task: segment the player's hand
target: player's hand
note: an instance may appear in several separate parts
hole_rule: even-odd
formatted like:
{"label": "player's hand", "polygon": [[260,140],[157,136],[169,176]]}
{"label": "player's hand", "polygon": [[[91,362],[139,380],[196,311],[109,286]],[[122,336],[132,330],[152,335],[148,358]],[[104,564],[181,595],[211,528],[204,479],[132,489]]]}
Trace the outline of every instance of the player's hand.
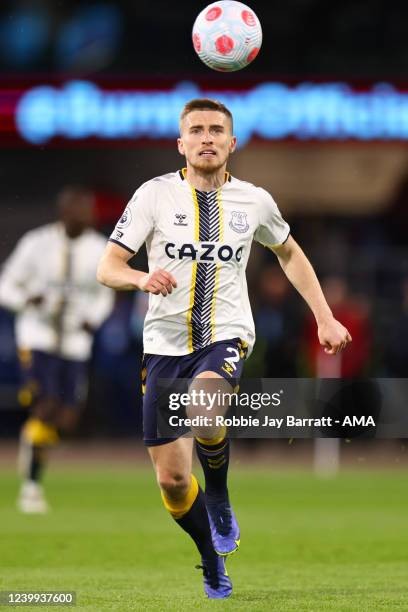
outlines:
{"label": "player's hand", "polygon": [[173,288],[177,288],[177,283],[174,277],[168,272],[162,269],[156,269],[153,273],[144,275],[139,282],[139,287],[142,291],[152,293],[156,295],[162,294],[165,297],[173,292]]}
{"label": "player's hand", "polygon": [[94,334],[95,330],[86,320],[85,322],[83,322],[80,329],[91,335]]}
{"label": "player's hand", "polygon": [[346,328],[338,321],[333,316],[330,319],[326,320],[318,325],[318,335],[320,343],[324,348],[325,353],[331,355],[335,355],[342,350],[352,341],[352,337]]}
{"label": "player's hand", "polygon": [[27,299],[26,303],[27,307],[29,305],[40,306],[44,301],[44,296],[42,295],[35,295],[37,296],[33,296]]}

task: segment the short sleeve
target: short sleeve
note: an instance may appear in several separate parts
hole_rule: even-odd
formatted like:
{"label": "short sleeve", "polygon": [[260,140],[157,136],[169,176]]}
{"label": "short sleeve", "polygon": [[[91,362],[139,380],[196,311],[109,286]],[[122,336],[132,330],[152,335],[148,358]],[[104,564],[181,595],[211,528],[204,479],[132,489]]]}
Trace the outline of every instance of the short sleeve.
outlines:
{"label": "short sleeve", "polygon": [[278,246],[284,243],[287,239],[290,232],[290,228],[288,224],[283,218],[276,203],[268,192],[261,188],[257,188],[259,199],[259,224],[254,236],[256,241],[266,246]]}
{"label": "short sleeve", "polygon": [[127,205],[109,239],[108,240],[121,246],[133,254],[137,252],[146,240],[154,227],[154,213],[156,202],[155,191],[151,181],[149,181],[141,186],[135,193]]}

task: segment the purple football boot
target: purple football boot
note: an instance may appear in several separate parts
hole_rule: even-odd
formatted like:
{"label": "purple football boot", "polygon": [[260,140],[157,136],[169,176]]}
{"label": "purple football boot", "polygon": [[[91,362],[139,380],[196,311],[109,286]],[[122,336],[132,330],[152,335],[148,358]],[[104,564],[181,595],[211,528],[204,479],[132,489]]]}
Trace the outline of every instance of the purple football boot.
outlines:
{"label": "purple football boot", "polygon": [[225,558],[217,555],[214,559],[210,560],[202,559],[202,565],[197,565],[196,568],[203,570],[204,588],[206,594],[208,598],[217,599],[226,598],[230,596],[232,592],[232,584],[225,567]]}
{"label": "purple football boot", "polygon": [[218,555],[225,556],[232,554],[237,550],[240,544],[240,530],[233,509],[228,501],[216,503],[207,503],[207,509],[210,525],[213,544],[214,548]]}

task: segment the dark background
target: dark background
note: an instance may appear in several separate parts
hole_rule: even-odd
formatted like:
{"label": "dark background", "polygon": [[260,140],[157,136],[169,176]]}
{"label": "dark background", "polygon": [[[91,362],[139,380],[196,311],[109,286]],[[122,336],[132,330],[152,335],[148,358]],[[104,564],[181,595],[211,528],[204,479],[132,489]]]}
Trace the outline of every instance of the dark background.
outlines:
{"label": "dark background", "polygon": [[[407,155],[404,144],[251,142],[231,160],[231,169],[238,177],[270,188],[298,240],[315,266],[335,314],[351,328],[354,341],[341,361],[322,362],[315,327],[305,305],[283,276],[272,253],[255,245],[247,273],[258,334],[257,347],[246,368],[246,376],[376,376],[405,377],[407,373],[408,345]],[[208,78],[228,89],[228,83],[245,86],[251,79],[293,82],[312,80],[342,81],[364,84],[386,80],[403,88],[407,80],[408,44],[406,33],[408,5],[378,1],[330,2],[315,0],[250,3],[262,22],[264,39],[257,61],[240,73],[216,75],[196,58],[191,42],[193,19],[208,2],[94,2],[17,0],[2,3],[0,10],[0,75],[18,84],[28,77],[35,80],[83,78],[125,78],[129,84],[147,77],[158,87],[169,80]],[[0,205],[1,215],[0,262],[4,261],[19,237],[27,230],[54,219],[56,193],[66,183],[85,183],[112,209],[111,219],[99,218],[98,227],[107,234],[111,231],[117,213],[142,181],[181,167],[182,160],[171,143],[111,145],[108,141],[86,147],[73,144],[10,147],[2,143],[0,131]],[[97,334],[92,363],[89,400],[78,435],[140,435],[139,371],[144,296],[120,294],[112,316]],[[19,376],[13,337],[13,318],[8,312],[0,311],[0,436],[15,436],[27,413],[17,403]],[[144,253],[140,253],[134,265],[145,267]]]}
{"label": "dark background", "polygon": [[[86,60],[84,50],[89,42],[101,36],[111,40],[112,54],[106,53],[106,61],[98,69],[108,74],[138,73],[158,76],[175,72],[206,75],[209,71],[195,56],[191,49],[191,28],[197,14],[209,3],[205,1],[168,2],[164,0],[157,0],[153,3],[146,0],[105,2],[91,2],[84,0],[12,0],[1,2],[2,52],[0,59],[0,70],[54,72],[75,67],[73,48],[82,44],[82,53],[77,53],[77,67]],[[406,41],[406,24],[408,20],[408,8],[406,3],[380,0],[344,0],[340,2],[328,2],[321,0],[288,0],[284,2],[249,2],[262,23],[264,38],[262,51],[251,71],[289,77],[314,76],[352,78],[379,78],[406,79],[407,73],[408,51]],[[35,52],[26,53],[27,60],[22,62],[12,50],[10,42],[25,27],[25,39],[14,43],[20,49],[28,48],[27,21],[22,21],[22,15],[30,16],[37,25],[37,36],[40,40]],[[79,34],[80,24],[88,23],[90,11],[102,16],[94,27],[88,26],[85,33]]]}

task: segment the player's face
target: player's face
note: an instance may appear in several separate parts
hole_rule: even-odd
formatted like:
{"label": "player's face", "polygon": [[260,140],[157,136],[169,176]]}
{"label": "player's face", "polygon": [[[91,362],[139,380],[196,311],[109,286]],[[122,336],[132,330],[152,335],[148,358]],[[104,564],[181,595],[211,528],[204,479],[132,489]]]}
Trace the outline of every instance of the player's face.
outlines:
{"label": "player's face", "polygon": [[60,193],[58,200],[58,206],[61,220],[65,227],[67,234],[73,238],[78,236],[88,227],[92,225],[93,221],[93,198],[91,194],[85,193],[77,193],[67,189]]}
{"label": "player's face", "polygon": [[231,123],[228,117],[222,112],[210,110],[198,110],[188,113],[182,122],[180,138],[178,140],[178,149],[180,153],[185,156],[188,164],[199,171],[211,173],[215,172],[226,165],[229,155],[234,151],[236,144],[236,137],[232,136]]}

